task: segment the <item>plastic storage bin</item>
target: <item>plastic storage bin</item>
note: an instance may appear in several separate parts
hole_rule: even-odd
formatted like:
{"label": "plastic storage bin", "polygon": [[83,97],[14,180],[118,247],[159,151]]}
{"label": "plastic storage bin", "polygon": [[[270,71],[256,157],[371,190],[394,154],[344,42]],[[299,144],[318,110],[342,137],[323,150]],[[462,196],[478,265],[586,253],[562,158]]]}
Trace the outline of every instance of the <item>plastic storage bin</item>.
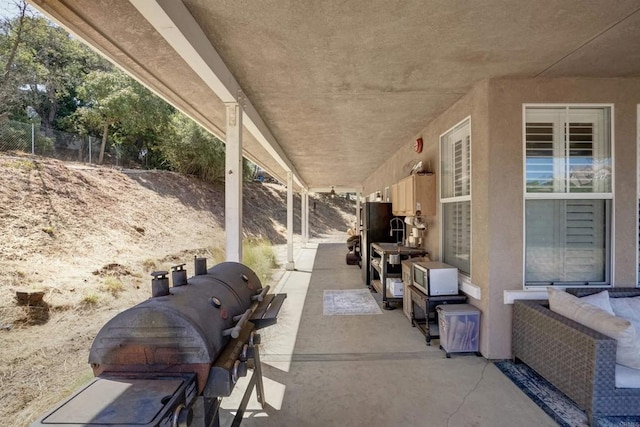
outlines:
{"label": "plastic storage bin", "polygon": [[480,357],[479,346],[480,310],[469,304],[447,304],[436,306],[438,318],[440,342],[440,346],[445,352],[448,359],[451,353],[466,353],[473,352]]}
{"label": "plastic storage bin", "polygon": [[401,278],[387,278],[387,291],[392,295],[395,297],[403,297],[403,283]]}

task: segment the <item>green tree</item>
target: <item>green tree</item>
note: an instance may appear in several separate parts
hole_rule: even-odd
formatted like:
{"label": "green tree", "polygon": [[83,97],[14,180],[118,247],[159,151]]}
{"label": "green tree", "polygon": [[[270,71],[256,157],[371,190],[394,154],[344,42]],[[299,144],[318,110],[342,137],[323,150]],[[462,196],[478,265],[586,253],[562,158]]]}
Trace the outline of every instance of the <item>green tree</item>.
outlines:
{"label": "green tree", "polygon": [[102,137],[98,165],[103,163],[106,144],[110,129],[123,117],[131,111],[130,101],[133,95],[128,79],[122,72],[108,72],[98,71],[89,73],[77,89],[78,98],[83,105],[74,112],[72,120],[75,124],[75,128],[82,134],[90,134],[98,131]]}
{"label": "green tree", "polygon": [[[181,173],[196,176],[203,180],[210,182],[224,182],[225,174],[225,144],[219,139],[201,127],[191,119],[177,111],[172,118],[171,125],[163,138],[159,147],[171,169]],[[252,179],[255,168],[249,160],[243,158],[243,176],[245,180]]]}
{"label": "green tree", "polygon": [[116,70],[110,72],[98,71],[88,74],[82,83],[77,88],[77,99],[81,105],[69,119],[74,124],[74,128],[82,134],[100,134],[102,139],[98,163],[102,164],[107,140],[109,136],[121,149],[137,155],[143,152],[147,155],[155,149],[156,142],[165,131],[170,122],[171,116],[174,110],[168,104],[122,72]]}
{"label": "green tree", "polygon": [[184,174],[193,175],[210,182],[224,181],[225,171],[225,155],[224,144],[217,138],[205,130],[192,120],[181,113],[175,113],[172,119],[170,128],[162,142],[160,148],[171,169]]}
{"label": "green tree", "polygon": [[27,14],[27,3],[23,0],[15,4],[18,9],[18,15],[13,19],[4,20],[0,25],[0,57],[2,61],[3,67],[2,77],[0,81],[0,99],[4,105],[7,103],[10,94],[16,90],[10,91],[10,87],[15,85],[10,84],[12,77],[17,74],[16,59],[18,53],[18,49],[22,42],[23,33],[25,28],[25,22]]}
{"label": "green tree", "polygon": [[47,134],[58,126],[57,121],[61,119],[60,110],[65,115],[72,113],[75,108],[75,88],[91,70],[112,70],[111,65],[77,40],[73,38],[64,30],[44,18],[25,9],[20,15],[3,23],[0,32],[0,57],[4,66],[0,96],[0,109],[10,112],[14,118],[24,118],[28,106],[37,113]]}
{"label": "green tree", "polygon": [[161,167],[164,163],[164,159],[158,147],[159,142],[168,130],[174,110],[170,105],[137,82],[129,78],[132,96],[127,105],[131,110],[115,124],[114,140],[130,156],[135,156],[140,160],[144,160],[146,165],[152,167]]}

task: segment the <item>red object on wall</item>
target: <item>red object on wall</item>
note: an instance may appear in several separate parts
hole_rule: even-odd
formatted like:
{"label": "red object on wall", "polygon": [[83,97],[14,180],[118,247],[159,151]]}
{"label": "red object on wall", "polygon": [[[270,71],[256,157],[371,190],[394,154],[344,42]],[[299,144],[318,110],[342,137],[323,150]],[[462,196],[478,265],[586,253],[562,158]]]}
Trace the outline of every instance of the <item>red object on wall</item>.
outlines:
{"label": "red object on wall", "polygon": [[421,153],[423,148],[423,139],[421,138],[419,138],[415,141],[414,146],[414,151],[417,153]]}

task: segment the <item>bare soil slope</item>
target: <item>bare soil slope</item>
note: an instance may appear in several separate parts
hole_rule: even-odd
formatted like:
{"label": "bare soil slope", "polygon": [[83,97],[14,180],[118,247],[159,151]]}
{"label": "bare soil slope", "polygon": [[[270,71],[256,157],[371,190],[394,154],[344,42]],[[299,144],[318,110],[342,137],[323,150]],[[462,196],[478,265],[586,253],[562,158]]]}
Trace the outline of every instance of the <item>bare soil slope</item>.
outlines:
{"label": "bare soil slope", "polygon": [[[52,405],[91,377],[87,356],[93,338],[101,326],[116,313],[148,297],[151,271],[186,262],[189,270],[194,256],[205,256],[212,262],[217,248],[224,247],[224,188],[170,172],[144,171],[123,171],[45,159],[14,156],[0,156],[0,329],[0,418],[15,426],[26,425]],[[280,245],[286,242],[286,188],[277,184],[246,183],[244,191],[244,227],[248,237],[261,237]],[[342,236],[354,218],[354,204],[344,199],[313,198],[310,219],[312,237]],[[15,297],[17,290],[44,291],[44,304],[33,307],[18,306]],[[294,211],[299,218],[299,198],[295,198]],[[298,232],[300,220],[296,217],[294,229]]]}

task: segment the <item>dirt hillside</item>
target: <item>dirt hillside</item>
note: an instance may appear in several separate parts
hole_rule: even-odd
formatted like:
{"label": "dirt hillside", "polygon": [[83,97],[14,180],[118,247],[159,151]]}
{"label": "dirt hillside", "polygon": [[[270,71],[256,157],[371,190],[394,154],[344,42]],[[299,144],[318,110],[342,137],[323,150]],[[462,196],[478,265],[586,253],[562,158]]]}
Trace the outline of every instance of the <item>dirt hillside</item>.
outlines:
{"label": "dirt hillside", "polygon": [[[224,245],[224,188],[170,172],[146,171],[124,171],[46,159],[0,155],[0,308],[0,414],[0,418],[15,426],[27,425],[45,410],[92,377],[87,361],[88,351],[94,336],[103,324],[118,312],[149,297],[150,271],[167,270],[174,264],[186,263],[189,269],[194,256],[205,256],[212,264]],[[244,228],[247,236],[267,239],[275,245],[286,244],[286,188],[277,184],[246,183],[244,191]],[[331,199],[321,197],[311,199],[310,233],[313,238],[342,238],[354,218],[354,204],[343,198]],[[32,307],[19,306],[15,297],[17,291],[44,292],[44,301]],[[294,198],[295,231],[299,232],[300,199]]]}

